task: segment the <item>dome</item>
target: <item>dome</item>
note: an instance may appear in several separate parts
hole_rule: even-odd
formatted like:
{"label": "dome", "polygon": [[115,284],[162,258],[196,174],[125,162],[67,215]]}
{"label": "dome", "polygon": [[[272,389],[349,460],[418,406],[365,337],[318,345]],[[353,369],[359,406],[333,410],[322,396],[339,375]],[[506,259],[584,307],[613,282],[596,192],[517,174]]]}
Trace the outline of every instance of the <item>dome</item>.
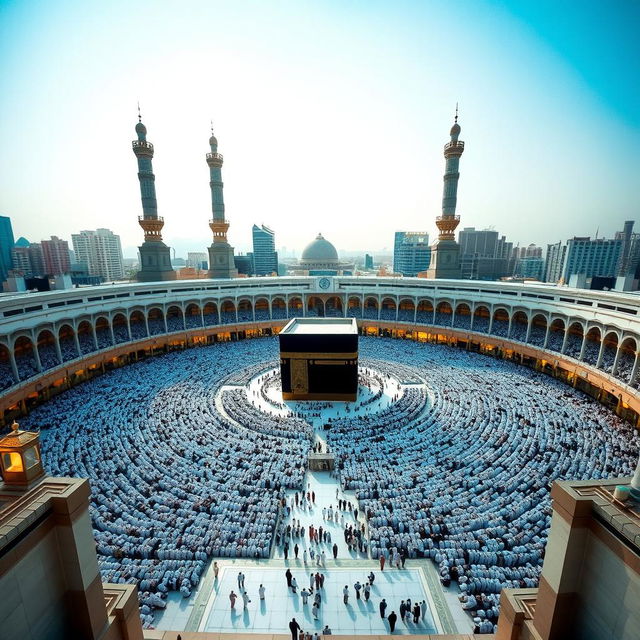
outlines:
{"label": "dome", "polygon": [[306,246],[302,254],[301,262],[315,262],[319,263],[338,262],[338,255],[334,246],[329,242],[319,233],[315,240]]}
{"label": "dome", "polygon": [[147,131],[145,126],[141,121],[136,124],[135,130],[137,134],[139,134],[146,135]]}
{"label": "dome", "polygon": [[209,137],[209,142],[210,146],[217,146],[217,141],[216,137],[212,134],[210,138]]}
{"label": "dome", "polygon": [[456,122],[452,127],[450,133],[450,135],[454,136],[454,135],[458,136],[461,130],[461,129],[460,125]]}

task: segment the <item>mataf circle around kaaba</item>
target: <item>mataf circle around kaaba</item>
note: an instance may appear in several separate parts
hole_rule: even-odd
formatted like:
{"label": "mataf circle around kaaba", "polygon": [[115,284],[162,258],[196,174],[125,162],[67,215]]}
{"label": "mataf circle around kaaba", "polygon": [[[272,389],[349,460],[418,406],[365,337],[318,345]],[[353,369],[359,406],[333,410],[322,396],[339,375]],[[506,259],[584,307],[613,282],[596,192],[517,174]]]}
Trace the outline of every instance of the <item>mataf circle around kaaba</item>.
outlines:
{"label": "mataf circle around kaaba", "polygon": [[[341,595],[346,583],[355,599],[354,580],[362,584],[371,570],[376,572],[374,600],[406,597],[425,606],[420,623],[403,625],[403,633],[443,633],[455,629],[445,603],[464,594],[462,609],[482,610],[482,620],[496,621],[501,588],[537,587],[551,518],[550,487],[554,480],[596,479],[632,475],[640,442],[633,427],[590,397],[554,379],[517,364],[445,346],[397,339],[359,338],[358,399],[353,402],[289,402],[282,399],[278,338],[259,338],[174,351],[117,369],[62,393],[31,412],[22,425],[40,429],[45,470],[51,475],[89,478],[92,494],[90,510],[103,581],[137,583],[144,625],[205,631],[285,629],[291,613],[283,608],[281,624],[261,619],[257,584],[265,585],[268,598],[282,587],[287,566],[303,589],[321,570],[335,591],[320,608]],[[374,616],[363,627],[357,607],[343,629],[328,610],[317,620],[309,618],[308,627],[319,631],[328,623],[335,633],[386,633]],[[245,613],[229,617],[229,591],[242,571],[253,592]],[[308,470],[314,454],[332,462],[324,471]],[[398,579],[392,585],[389,570],[399,568]]]}

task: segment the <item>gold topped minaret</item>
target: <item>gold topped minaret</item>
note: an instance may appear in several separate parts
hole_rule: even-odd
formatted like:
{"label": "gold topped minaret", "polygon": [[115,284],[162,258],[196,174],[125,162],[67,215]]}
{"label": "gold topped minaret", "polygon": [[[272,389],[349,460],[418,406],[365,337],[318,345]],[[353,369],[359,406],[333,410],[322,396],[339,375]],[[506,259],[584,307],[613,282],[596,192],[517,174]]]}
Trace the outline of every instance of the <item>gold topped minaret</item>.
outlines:
{"label": "gold topped minaret", "polygon": [[455,239],[455,231],[460,221],[460,217],[455,215],[457,200],[457,191],[459,176],[459,161],[464,149],[464,142],[458,139],[461,129],[458,123],[458,107],[456,104],[456,112],[453,126],[450,131],[450,140],[444,147],[444,154],[446,161],[444,180],[442,207],[442,215],[436,218],[436,225],[440,231],[437,241],[432,245],[430,265],[427,274],[427,278],[444,278],[457,279],[461,278],[460,257],[460,248]]}
{"label": "gold topped minaret", "polygon": [[223,193],[223,185],[221,173],[223,162],[223,156],[217,151],[217,140],[213,132],[213,125],[209,141],[211,152],[206,154],[206,159],[210,172],[210,185],[212,201],[212,219],[208,222],[213,236],[213,244],[208,248],[209,258],[209,277],[214,278],[232,278],[237,276],[237,271],[235,267],[233,247],[228,244],[227,235],[229,224],[226,220]]}

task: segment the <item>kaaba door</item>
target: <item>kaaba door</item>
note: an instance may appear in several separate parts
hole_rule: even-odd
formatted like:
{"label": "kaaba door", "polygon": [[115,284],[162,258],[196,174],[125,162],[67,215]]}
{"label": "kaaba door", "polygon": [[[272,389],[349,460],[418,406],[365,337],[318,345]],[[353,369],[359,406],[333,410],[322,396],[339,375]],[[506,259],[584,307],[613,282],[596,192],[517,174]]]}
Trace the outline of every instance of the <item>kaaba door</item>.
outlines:
{"label": "kaaba door", "polygon": [[306,359],[292,359],[290,363],[291,369],[291,391],[296,394],[306,394],[309,392],[308,373],[308,363]]}

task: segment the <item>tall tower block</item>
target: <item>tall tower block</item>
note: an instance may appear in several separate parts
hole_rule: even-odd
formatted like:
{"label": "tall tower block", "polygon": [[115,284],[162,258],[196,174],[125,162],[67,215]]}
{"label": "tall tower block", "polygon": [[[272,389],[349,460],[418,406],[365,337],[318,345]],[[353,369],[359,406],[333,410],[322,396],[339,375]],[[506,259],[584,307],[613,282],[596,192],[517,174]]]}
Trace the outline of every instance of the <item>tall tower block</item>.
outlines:
{"label": "tall tower block", "polygon": [[213,242],[208,249],[209,257],[209,278],[232,278],[238,275],[234,260],[234,249],[228,244],[227,235],[229,224],[226,220],[223,196],[223,185],[221,171],[223,163],[223,156],[218,151],[217,140],[212,131],[209,141],[211,152],[206,154],[206,159],[210,172],[210,184],[212,203],[212,218],[209,223],[213,236]]}
{"label": "tall tower block", "polygon": [[153,144],[146,140],[147,131],[138,114],[139,121],[135,128],[138,139],[132,142],[133,151],[137,159],[143,214],[139,216],[138,221],[144,232],[144,243],[139,247],[140,261],[140,269],[137,275],[137,280],[145,282],[175,280],[176,274],[171,265],[170,254],[170,248],[163,243],[161,231],[164,225],[163,217],[158,217],[154,175],[152,165],[154,150]]}
{"label": "tall tower block", "polygon": [[458,140],[461,129],[458,121],[457,106],[455,120],[450,132],[450,141],[444,146],[444,154],[446,161],[442,206],[442,215],[436,218],[436,225],[440,231],[437,241],[432,245],[430,265],[427,274],[427,278],[444,278],[457,279],[461,278],[460,255],[460,248],[455,238],[455,231],[460,221],[460,217],[455,215],[457,200],[457,192],[459,176],[459,162],[464,149],[464,142]]}

